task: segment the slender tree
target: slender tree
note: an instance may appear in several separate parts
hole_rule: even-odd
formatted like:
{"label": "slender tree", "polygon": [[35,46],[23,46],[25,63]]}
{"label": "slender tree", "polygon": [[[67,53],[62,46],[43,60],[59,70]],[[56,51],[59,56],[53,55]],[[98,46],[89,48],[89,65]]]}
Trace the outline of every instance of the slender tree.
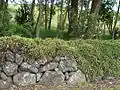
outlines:
{"label": "slender tree", "polygon": [[45,0],[45,30],[47,30],[48,22],[47,9],[47,4],[48,0]]}
{"label": "slender tree", "polygon": [[91,13],[98,13],[100,9],[101,1],[102,0],[92,0]]}
{"label": "slender tree", "polygon": [[60,8],[58,12],[58,20],[57,31],[58,29],[57,37],[61,37],[61,32],[63,31],[62,28],[63,15],[63,1],[65,0],[61,0],[60,5],[60,7],[58,8]]}
{"label": "slender tree", "polygon": [[5,7],[7,10],[8,6],[8,0],[6,0],[5,3]]}
{"label": "slender tree", "polygon": [[112,38],[114,41],[115,37],[115,31],[117,30],[115,30],[118,19],[118,15],[120,10],[120,0],[119,1],[119,3],[117,12],[115,16],[116,16],[115,19],[114,25],[113,28],[113,33]]}
{"label": "slender tree", "polygon": [[51,4],[50,13],[49,25],[48,28],[49,32],[51,28],[51,24],[53,13],[54,5],[54,1],[56,0],[51,0]]}
{"label": "slender tree", "polygon": [[[41,11],[42,6],[41,8],[42,3],[41,5],[41,0],[38,0],[39,10],[39,11],[36,24],[34,30],[36,33],[36,37],[39,38],[40,36],[40,26],[39,25],[41,16],[42,10]],[[39,27],[39,28],[38,29],[38,27]]]}
{"label": "slender tree", "polygon": [[31,9],[31,16],[32,26],[34,22],[34,12],[35,4],[35,0],[32,0]]}
{"label": "slender tree", "polygon": [[68,16],[69,21],[68,34],[69,37],[71,33],[75,31],[73,30],[77,30],[78,28],[77,29],[78,25],[77,27],[78,14],[78,0],[70,0],[71,3],[69,11],[68,10],[69,14],[68,12],[69,18]]}
{"label": "slender tree", "polygon": [[4,0],[0,0],[0,10],[3,10],[4,9],[5,1]]}

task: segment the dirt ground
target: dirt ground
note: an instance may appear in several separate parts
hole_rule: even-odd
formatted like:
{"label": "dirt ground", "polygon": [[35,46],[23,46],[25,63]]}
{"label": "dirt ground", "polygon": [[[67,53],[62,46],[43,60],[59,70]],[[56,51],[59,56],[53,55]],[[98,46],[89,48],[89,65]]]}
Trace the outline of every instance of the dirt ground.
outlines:
{"label": "dirt ground", "polygon": [[19,87],[13,86],[11,88],[7,89],[4,90],[120,90],[120,78],[115,78],[117,79],[105,80],[100,81],[96,81],[89,83],[82,83],[76,86],[59,86],[55,87],[51,86],[35,85],[31,85],[23,87]]}

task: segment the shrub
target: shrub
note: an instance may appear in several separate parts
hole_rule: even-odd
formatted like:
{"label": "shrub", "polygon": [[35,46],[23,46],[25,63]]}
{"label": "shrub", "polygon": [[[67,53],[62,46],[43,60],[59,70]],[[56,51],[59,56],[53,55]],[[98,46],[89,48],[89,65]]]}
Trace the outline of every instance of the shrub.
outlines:
{"label": "shrub", "polygon": [[9,27],[9,24],[11,17],[10,13],[6,10],[1,10],[0,13],[0,36],[2,36],[6,35],[6,33]]}
{"label": "shrub", "polygon": [[27,22],[31,22],[31,26],[33,22],[32,23],[31,16],[31,11],[30,7],[26,1],[22,1],[24,2],[21,2],[21,4],[19,8],[18,7],[18,11],[17,9],[16,12],[15,19],[18,24],[23,24]]}
{"label": "shrub", "polygon": [[24,37],[29,37],[29,38],[34,36],[33,33],[32,25],[31,27],[29,24],[30,23],[26,23],[22,25],[17,24],[13,23],[15,24],[11,23],[9,26],[9,30],[7,32],[7,36],[16,35],[18,35]]}
{"label": "shrub", "polygon": [[119,47],[120,49],[119,39],[118,41],[106,40],[102,41],[98,40],[77,40],[73,41],[70,41],[70,47],[71,45],[74,46],[76,49],[74,55],[75,56],[78,63],[79,68],[86,74],[88,79],[93,80],[99,77],[102,79],[103,77],[103,79],[109,76],[119,76],[120,74],[120,51]]}
{"label": "shrub", "polygon": [[36,38],[35,39],[25,38],[24,38],[17,36],[6,37],[8,36],[4,37],[1,37],[0,40],[0,51],[3,50],[3,51],[7,49],[10,49],[12,52],[17,51],[23,51],[26,55],[38,58],[41,57],[46,57],[44,56],[53,57],[55,56],[58,55],[62,54],[61,55],[69,53],[70,54],[73,48],[71,47],[69,47],[68,43],[66,41],[57,39],[52,39],[48,38],[44,40]]}

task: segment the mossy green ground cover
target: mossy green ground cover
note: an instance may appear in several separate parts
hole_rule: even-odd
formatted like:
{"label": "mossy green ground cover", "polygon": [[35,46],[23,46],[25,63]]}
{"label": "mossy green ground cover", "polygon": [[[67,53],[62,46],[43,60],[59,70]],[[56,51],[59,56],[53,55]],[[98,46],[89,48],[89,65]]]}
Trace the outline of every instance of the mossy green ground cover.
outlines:
{"label": "mossy green ground cover", "polygon": [[12,50],[13,52],[16,51],[21,51],[23,52],[30,57],[40,58],[47,57],[54,57],[58,55],[72,55],[75,57],[78,64],[79,69],[86,75],[87,79],[92,80],[96,79],[97,78],[105,78],[109,76],[114,76],[119,77],[120,73],[120,40],[114,40],[116,41],[108,40],[74,40],[66,41],[59,39],[53,39],[49,38],[42,40],[44,39],[40,39],[36,38],[35,39],[25,38],[17,36],[13,36],[9,37],[1,37],[0,40],[0,52],[2,52],[8,49]]}

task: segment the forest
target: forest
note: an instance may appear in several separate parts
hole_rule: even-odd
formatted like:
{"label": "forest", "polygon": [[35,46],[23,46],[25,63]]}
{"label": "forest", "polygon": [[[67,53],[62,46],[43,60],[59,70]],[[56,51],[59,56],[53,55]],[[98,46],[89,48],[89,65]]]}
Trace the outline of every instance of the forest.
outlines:
{"label": "forest", "polygon": [[119,39],[120,35],[120,31],[119,22],[120,17],[119,13],[120,1],[118,0],[26,0],[1,0],[0,3],[0,31],[0,36],[6,36],[17,35],[25,37],[34,38],[36,37],[41,38],[45,38],[49,37],[65,39],[69,40],[70,39],[78,39],[76,38],[83,39]]}

